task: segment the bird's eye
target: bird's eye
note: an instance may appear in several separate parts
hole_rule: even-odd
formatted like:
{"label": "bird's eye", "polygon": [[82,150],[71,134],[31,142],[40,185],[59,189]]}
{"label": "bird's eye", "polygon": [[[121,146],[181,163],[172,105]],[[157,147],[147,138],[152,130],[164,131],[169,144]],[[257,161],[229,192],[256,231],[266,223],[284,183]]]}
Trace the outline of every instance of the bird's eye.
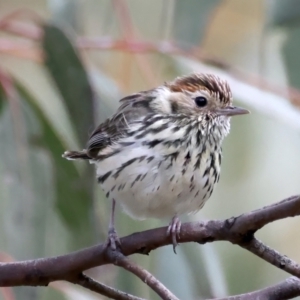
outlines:
{"label": "bird's eye", "polygon": [[195,98],[195,102],[198,107],[203,107],[207,105],[207,99],[205,97],[201,96]]}

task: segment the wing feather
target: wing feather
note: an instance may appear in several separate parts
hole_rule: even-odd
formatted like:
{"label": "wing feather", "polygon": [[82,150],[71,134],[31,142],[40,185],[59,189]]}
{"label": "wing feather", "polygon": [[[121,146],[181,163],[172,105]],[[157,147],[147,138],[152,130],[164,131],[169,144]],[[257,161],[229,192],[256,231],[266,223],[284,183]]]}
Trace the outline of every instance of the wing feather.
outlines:
{"label": "wing feather", "polygon": [[121,104],[116,113],[112,117],[108,119],[103,123],[98,126],[92,133],[89,138],[87,145],[87,155],[92,158],[96,158],[99,153],[104,149],[109,146],[118,141],[118,139],[124,136],[128,131],[130,124],[137,122],[144,118],[147,114],[152,112],[151,106],[150,104],[153,99],[153,89],[148,91],[142,92],[130,95],[121,99],[120,102]]}

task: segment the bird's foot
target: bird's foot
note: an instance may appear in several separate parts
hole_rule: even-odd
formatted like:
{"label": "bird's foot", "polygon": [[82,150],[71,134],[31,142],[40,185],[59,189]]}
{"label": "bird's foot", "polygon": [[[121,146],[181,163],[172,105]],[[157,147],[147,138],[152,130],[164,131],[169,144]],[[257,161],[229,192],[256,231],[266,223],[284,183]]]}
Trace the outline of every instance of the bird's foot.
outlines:
{"label": "bird's foot", "polygon": [[116,251],[114,250],[118,249],[116,248],[121,246],[121,242],[114,227],[110,228],[109,227],[108,234],[108,238],[106,243],[106,247],[110,247],[112,249],[110,250]]}
{"label": "bird's foot", "polygon": [[176,216],[174,216],[171,221],[169,225],[167,231],[167,235],[169,236],[170,234],[172,238],[173,248],[174,253],[177,254],[176,252],[176,248],[178,244],[177,239],[180,238],[181,223],[180,219]]}

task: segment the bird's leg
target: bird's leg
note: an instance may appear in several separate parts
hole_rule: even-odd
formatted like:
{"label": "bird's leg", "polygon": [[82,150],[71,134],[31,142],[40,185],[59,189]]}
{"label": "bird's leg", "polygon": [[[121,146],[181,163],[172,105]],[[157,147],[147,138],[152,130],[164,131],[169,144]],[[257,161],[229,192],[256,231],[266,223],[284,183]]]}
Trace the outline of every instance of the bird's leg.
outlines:
{"label": "bird's leg", "polygon": [[110,246],[112,250],[116,250],[118,244],[119,247],[121,244],[120,240],[115,229],[115,216],[114,218],[115,212],[115,207],[116,203],[114,199],[112,199],[112,204],[110,220],[109,225],[108,233],[108,237],[107,246]]}
{"label": "bird's leg", "polygon": [[181,237],[180,236],[181,222],[177,215],[175,215],[172,219],[168,227],[167,231],[167,235],[171,235],[172,238],[173,248],[174,253],[176,254],[176,248],[178,244],[177,242],[177,238]]}

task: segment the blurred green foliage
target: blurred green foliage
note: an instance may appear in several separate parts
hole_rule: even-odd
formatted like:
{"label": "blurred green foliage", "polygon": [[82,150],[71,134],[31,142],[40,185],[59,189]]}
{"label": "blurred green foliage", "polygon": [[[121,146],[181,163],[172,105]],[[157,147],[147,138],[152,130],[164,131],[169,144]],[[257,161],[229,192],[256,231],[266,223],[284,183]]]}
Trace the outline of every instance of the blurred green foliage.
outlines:
{"label": "blurred green foliage", "polygon": [[0,117],[3,109],[3,107],[6,102],[5,94],[2,88],[0,88]]}
{"label": "blurred green foliage", "polygon": [[[93,95],[87,74],[74,47],[64,33],[58,28],[52,25],[45,25],[43,29],[44,31],[42,46],[45,52],[45,66],[49,71],[64,101],[68,114],[76,132],[81,145],[85,144],[87,138],[87,134],[94,125],[95,127],[93,113]],[[51,133],[45,137],[46,147],[52,151],[56,169],[57,195],[57,209],[73,231],[80,236],[83,235],[86,242],[91,242],[91,236],[90,223],[93,191],[93,181],[94,177],[91,169],[86,169],[79,180],[76,170],[74,165],[61,159],[61,155],[64,151],[60,142],[54,140],[55,136],[50,132],[51,128],[44,127],[45,131]],[[53,145],[56,149],[52,149]]]}

